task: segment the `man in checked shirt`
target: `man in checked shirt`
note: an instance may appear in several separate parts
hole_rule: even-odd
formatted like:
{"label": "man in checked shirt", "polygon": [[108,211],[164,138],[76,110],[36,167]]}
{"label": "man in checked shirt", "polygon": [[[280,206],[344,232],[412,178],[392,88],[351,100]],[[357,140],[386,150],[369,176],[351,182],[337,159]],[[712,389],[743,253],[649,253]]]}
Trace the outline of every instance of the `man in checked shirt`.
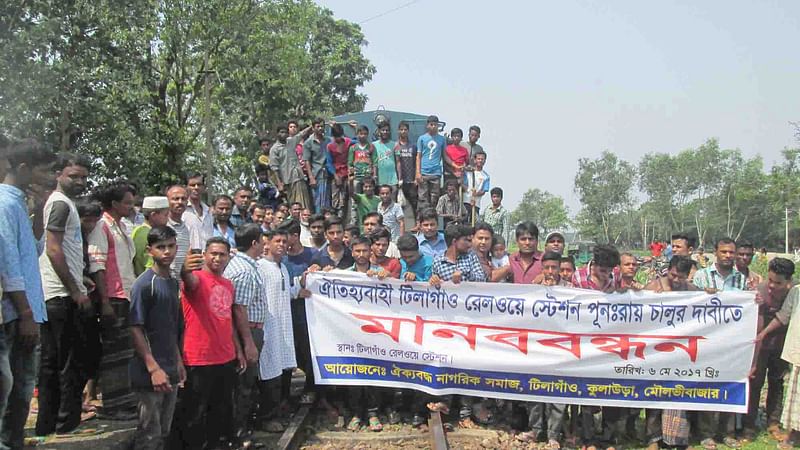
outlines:
{"label": "man in checked shirt", "polygon": [[[455,285],[464,281],[477,282],[487,282],[487,277],[476,253],[472,251],[472,239],[475,231],[471,226],[452,224],[445,229],[445,242],[448,247],[444,253],[434,259],[431,277],[429,281],[432,286],[440,287],[443,281],[452,281]],[[459,428],[478,428],[472,419],[472,399],[462,399],[459,414]],[[445,414],[449,414],[450,396],[443,396],[428,404],[428,408],[434,411],[439,411]]]}
{"label": "man in checked shirt", "polygon": [[224,272],[224,277],[232,282],[234,289],[233,319],[247,362],[247,368],[239,376],[235,393],[236,399],[235,417],[236,437],[244,442],[251,441],[251,425],[249,421],[255,407],[253,399],[257,397],[256,389],[259,373],[258,361],[264,339],[264,325],[267,315],[267,303],[266,294],[256,261],[262,254],[264,245],[260,225],[253,223],[242,225],[235,233],[237,251],[231,259]]}

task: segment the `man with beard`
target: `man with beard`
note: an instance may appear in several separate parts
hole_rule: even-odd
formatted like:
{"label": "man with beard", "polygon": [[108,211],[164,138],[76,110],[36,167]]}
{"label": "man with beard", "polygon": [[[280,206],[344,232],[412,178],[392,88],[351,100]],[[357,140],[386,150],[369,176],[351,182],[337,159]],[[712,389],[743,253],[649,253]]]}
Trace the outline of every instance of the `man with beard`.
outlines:
{"label": "man with beard", "polygon": [[[670,447],[681,447],[689,445],[689,433],[690,427],[686,412],[682,410],[667,410],[647,409],[645,431],[648,442],[647,450],[658,450],[660,440]],[[670,261],[666,275],[650,282],[644,289],[657,292],[684,291],[695,289],[689,280],[689,275],[695,264],[687,255],[674,255]]]}
{"label": "man with beard", "polygon": [[[35,431],[36,435],[44,436],[56,432],[70,432],[79,425],[81,412],[81,394],[86,381],[85,371],[77,357],[80,349],[89,347],[88,343],[80,340],[80,336],[91,336],[95,348],[99,348],[99,336],[97,332],[97,318],[83,281],[85,264],[83,236],[81,230],[81,221],[74,199],[81,195],[86,187],[90,164],[89,159],[73,154],[63,153],[58,155],[55,168],[57,177],[57,188],[49,197],[44,207],[45,251],[39,258],[42,282],[48,313],[48,321],[42,325],[41,352],[38,386],[39,390],[38,404],[39,408]],[[82,333],[82,327],[86,324],[93,325],[91,334]],[[95,354],[86,356],[92,358],[100,358]]]}
{"label": "man with beard", "polygon": [[220,195],[214,199],[213,204],[214,225],[213,230],[213,237],[221,237],[227,240],[231,244],[232,248],[236,248],[235,231],[230,222],[233,205],[232,199],[226,195]]}
{"label": "man with beard", "polygon": [[250,203],[253,197],[253,192],[249,187],[241,186],[234,192],[233,199],[235,208],[232,208],[230,219],[231,224],[235,229],[246,223],[253,222],[249,214],[249,209]]}
{"label": "man with beard", "polygon": [[188,228],[182,218],[187,206],[188,198],[186,189],[183,186],[175,185],[167,189],[166,194],[169,204],[169,217],[167,225],[175,230],[177,235],[177,244],[176,255],[171,265],[172,274],[174,278],[180,279],[180,274],[185,260],[190,250],[198,250],[203,249],[204,245],[198,233]]}
{"label": "man with beard", "polygon": [[[709,293],[732,290],[743,290],[747,288],[746,277],[735,268],[736,243],[731,238],[724,238],[717,241],[715,248],[716,263],[704,269],[696,271],[693,280],[695,286]],[[715,438],[720,431],[723,436],[723,441],[726,446],[733,448],[738,448],[742,445],[735,437],[735,417],[733,413],[699,412],[698,429],[702,440],[701,445],[705,448],[715,447],[717,444]]]}

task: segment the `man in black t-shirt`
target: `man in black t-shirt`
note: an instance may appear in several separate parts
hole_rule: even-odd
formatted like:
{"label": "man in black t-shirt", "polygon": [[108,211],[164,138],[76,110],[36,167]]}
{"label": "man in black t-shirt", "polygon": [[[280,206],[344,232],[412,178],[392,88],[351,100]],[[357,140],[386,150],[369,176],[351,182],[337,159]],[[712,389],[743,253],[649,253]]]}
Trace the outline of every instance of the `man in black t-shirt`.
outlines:
{"label": "man in black t-shirt", "polygon": [[395,146],[395,155],[397,171],[398,171],[397,177],[405,199],[412,208],[414,218],[416,219],[418,196],[418,188],[416,182],[416,167],[417,147],[408,140],[409,125],[406,121],[400,121],[398,128],[398,140]]}

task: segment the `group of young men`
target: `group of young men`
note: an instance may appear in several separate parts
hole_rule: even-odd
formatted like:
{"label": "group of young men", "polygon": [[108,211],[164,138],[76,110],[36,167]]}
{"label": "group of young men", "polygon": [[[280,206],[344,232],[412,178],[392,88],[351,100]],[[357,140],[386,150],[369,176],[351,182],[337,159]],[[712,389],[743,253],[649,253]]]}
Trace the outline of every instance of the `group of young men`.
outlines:
{"label": "group of young men", "polygon": [[[601,408],[498,401],[464,396],[435,398],[416,392],[356,387],[320,388],[314,382],[305,311],[305,274],[320,270],[350,270],[377,277],[430,283],[493,282],[570,286],[608,293],[640,288],[654,291],[756,289],[760,303],[759,343],[751,380],[751,408],[739,437],[752,440],[757,428],[758,395],[767,380],[767,428],[787,446],[797,436],[780,432],[781,421],[789,430],[799,430],[796,320],[792,321],[800,293],[791,283],[795,264],[779,257],[770,261],[767,281],[748,269],[754,246],[723,239],[716,243],[715,263],[699,270],[690,258],[694,242],[686,235],[673,235],[670,267],[645,283],[637,279],[638,259],[609,245],[597,245],[591,263],[579,269],[565,253],[564,234],[549,232],[540,251],[538,226],[528,221],[515,225],[516,253],[506,254],[508,218],[502,206],[502,189],[490,189],[477,127],[472,127],[466,153],[456,129],[451,132],[451,143],[438,134],[438,120],[432,116],[415,150],[403,137],[409,128],[400,123],[398,144],[389,144],[387,126],[381,124],[379,144],[367,142],[363,129],[353,144],[334,123],[332,141],[319,134],[323,121],[315,121],[299,159],[290,127],[280,130],[268,157],[273,174],[260,163],[258,188],[239,187],[232,196],[218,195],[207,206],[204,175],[190,174],[184,184],[165,187],[162,196],[145,197],[136,209],[137,188],[124,180],[104,183],[85,196],[92,163],[80,154],[54,153],[32,141],[15,142],[3,150],[8,165],[0,190],[0,250],[3,299],[0,347],[0,440],[8,448],[22,448],[25,422],[34,386],[38,386],[37,436],[73,432],[92,410],[85,404],[84,391],[102,390],[102,416],[139,419],[133,448],[209,448],[259,445],[252,438],[253,428],[280,433],[285,427],[293,368],[300,367],[306,376],[301,402],[316,403],[344,428],[380,431],[386,421],[424,427],[429,409],[447,413],[456,406],[451,425],[467,428],[490,424],[507,414],[524,430],[515,437],[523,441],[545,439],[547,447],[615,445],[631,435],[639,411],[603,406],[599,428],[596,417]],[[734,414],[646,410],[646,437],[649,445],[688,446],[690,429],[709,450],[721,439],[727,447],[739,447]],[[394,198],[400,191],[414,212],[413,227],[406,228],[404,214]],[[403,153],[416,153],[413,178],[404,167]],[[789,365],[793,365],[782,414],[783,377]],[[493,205],[480,212],[480,197],[489,191]],[[385,166],[395,160],[395,180]],[[449,193],[438,197],[443,180]],[[380,185],[376,197],[374,175]]]}

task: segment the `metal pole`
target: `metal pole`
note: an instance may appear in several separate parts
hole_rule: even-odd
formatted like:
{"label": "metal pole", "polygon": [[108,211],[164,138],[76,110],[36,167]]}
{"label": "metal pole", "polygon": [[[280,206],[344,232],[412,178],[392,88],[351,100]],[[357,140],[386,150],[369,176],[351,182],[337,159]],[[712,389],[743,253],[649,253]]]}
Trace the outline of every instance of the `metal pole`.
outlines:
{"label": "metal pole", "polygon": [[213,130],[211,124],[211,82],[210,77],[213,71],[209,69],[209,65],[208,56],[206,55],[204,63],[204,70],[201,72],[204,73],[204,104],[203,125],[205,129],[205,136],[207,168],[206,180],[204,180],[207,188],[209,199],[213,197],[214,158],[213,135]]}
{"label": "metal pole", "polygon": [[785,253],[788,254],[789,252],[789,209],[785,207]]}

